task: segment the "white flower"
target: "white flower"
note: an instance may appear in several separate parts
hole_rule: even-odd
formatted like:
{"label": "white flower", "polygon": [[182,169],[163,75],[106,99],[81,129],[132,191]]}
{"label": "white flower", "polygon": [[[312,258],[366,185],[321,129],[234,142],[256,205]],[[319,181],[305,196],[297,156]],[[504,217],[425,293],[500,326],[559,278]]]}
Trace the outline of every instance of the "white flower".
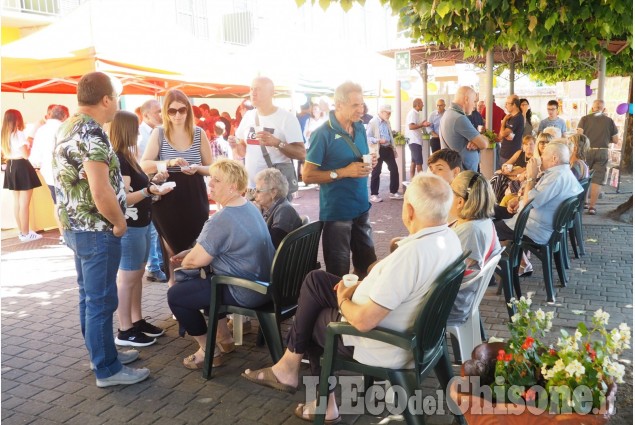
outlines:
{"label": "white flower", "polygon": [[562,359],[558,359],[555,363],[552,369],[553,372],[556,373],[566,369],[563,361]]}
{"label": "white flower", "polygon": [[535,314],[535,316],[537,320],[542,321],[544,320],[546,316],[544,312],[540,309],[538,309]]}
{"label": "white flower", "polygon": [[604,359],[603,365],[607,375],[611,376],[611,377],[615,378],[615,382],[620,383],[624,383],[623,378],[625,371],[625,366],[617,362],[614,362],[607,358]]}
{"label": "white flower", "polygon": [[565,371],[567,372],[568,376],[573,376],[580,377],[584,375],[585,373],[585,369],[583,365],[576,359],[577,360],[573,360],[570,364],[566,366]]}
{"label": "white flower", "polygon": [[582,335],[580,331],[578,330],[576,330],[574,335],[575,341],[580,341],[582,339]]}
{"label": "white flower", "polygon": [[598,323],[603,325],[607,325],[610,317],[609,313],[605,312],[602,309],[598,309],[594,314],[594,319],[596,319]]}
{"label": "white flower", "polygon": [[511,317],[512,323],[516,323],[520,318],[520,315],[517,313],[515,314]]}
{"label": "white flower", "polygon": [[546,316],[548,320],[552,320],[554,317],[554,312],[552,311],[550,311],[546,313]]}

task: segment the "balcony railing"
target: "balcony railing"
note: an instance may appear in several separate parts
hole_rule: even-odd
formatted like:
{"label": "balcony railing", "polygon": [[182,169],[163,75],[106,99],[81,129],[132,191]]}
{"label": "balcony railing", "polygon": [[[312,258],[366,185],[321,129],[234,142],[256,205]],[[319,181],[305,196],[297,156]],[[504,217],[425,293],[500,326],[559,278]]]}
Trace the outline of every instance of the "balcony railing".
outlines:
{"label": "balcony railing", "polygon": [[81,2],[81,0],[2,0],[2,6],[5,11],[24,13],[29,13],[48,16],[64,15],[78,6]]}

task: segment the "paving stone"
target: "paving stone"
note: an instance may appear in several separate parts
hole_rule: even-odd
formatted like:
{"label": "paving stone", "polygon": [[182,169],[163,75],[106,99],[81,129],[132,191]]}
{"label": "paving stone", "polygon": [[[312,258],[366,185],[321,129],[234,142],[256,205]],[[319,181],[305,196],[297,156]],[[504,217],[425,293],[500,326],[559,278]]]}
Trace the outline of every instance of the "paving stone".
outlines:
{"label": "paving stone", "polygon": [[[189,371],[181,365],[182,358],[197,350],[191,337],[179,338],[178,328],[165,301],[166,285],[144,282],[143,314],[152,316],[152,323],[167,330],[155,345],[141,349],[141,357],[133,367],[149,367],[152,372],[150,379],[135,385],[98,389],[88,366],[89,359],[79,328],[77,313],[77,289],[70,249],[54,249],[34,243],[27,251],[24,244],[2,242],[3,290],[6,284],[27,296],[3,296],[1,300],[2,324],[2,424],[45,423],[97,425],[131,423],[135,425],[178,424],[281,424],[296,425],[303,422],[293,416],[293,407],[304,400],[304,388],[293,396],[254,385],[239,377],[243,369],[272,365],[267,347],[255,347],[256,333],[244,335],[245,344],[229,355],[225,366],[215,370],[213,379],[206,381],[199,371]],[[585,239],[596,239],[598,243],[587,242],[587,255],[579,259],[571,258],[570,283],[566,288],[560,288],[557,274],[553,274],[557,295],[557,303],[546,303],[541,264],[533,259],[534,276],[520,280],[524,295],[533,291],[535,307],[555,312],[554,328],[563,327],[572,333],[579,321],[589,322],[595,310],[601,308],[611,313],[610,328],[624,321],[631,324],[633,314],[632,227],[612,224],[588,225],[585,215]],[[387,256],[389,238],[406,233],[400,221],[401,202],[385,202],[372,207],[371,216],[378,258]],[[509,337],[507,314],[502,296],[495,295],[495,288],[489,288],[483,300],[481,313],[488,336]],[[317,218],[316,200],[319,192],[306,189],[297,204],[299,212]],[[56,276],[46,281],[26,284],[10,276],[23,276],[24,267],[38,268],[40,276]],[[618,417],[611,422],[632,424],[632,406],[621,406],[618,398]],[[345,423],[376,424],[381,419],[370,415],[346,415]],[[423,382],[424,394],[434,394],[439,382],[432,375]],[[453,423],[451,414],[425,418],[434,425]],[[46,301],[33,297],[43,292],[51,295]],[[632,384],[632,364],[627,364],[627,376]],[[287,333],[291,320],[283,323],[283,333]],[[66,270],[68,274],[59,278],[60,270]],[[382,190],[388,187],[382,175]],[[585,311],[582,315],[573,314],[572,310]],[[307,367],[303,366],[302,374],[309,374]],[[48,232],[55,241],[56,231]],[[32,259],[33,250],[41,251]],[[25,400],[32,410],[27,413]],[[630,349],[625,358],[633,356]],[[53,258],[48,252],[58,252]],[[318,259],[323,262],[321,249]]]}

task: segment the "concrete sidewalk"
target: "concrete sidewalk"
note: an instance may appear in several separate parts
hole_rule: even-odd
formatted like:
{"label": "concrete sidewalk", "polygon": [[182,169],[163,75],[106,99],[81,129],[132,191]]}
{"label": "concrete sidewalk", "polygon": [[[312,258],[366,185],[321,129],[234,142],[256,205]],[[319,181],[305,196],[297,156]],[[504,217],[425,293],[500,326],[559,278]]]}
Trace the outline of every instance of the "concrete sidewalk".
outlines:
{"label": "concrete sidewalk", "polygon": [[[152,317],[152,322],[167,329],[155,345],[141,349],[141,358],[131,366],[151,368],[151,378],[141,383],[126,387],[97,388],[80,332],[77,314],[77,288],[71,250],[58,244],[56,231],[50,231],[42,240],[23,244],[13,237],[2,241],[1,333],[2,424],[190,424],[206,423],[223,424],[299,424],[304,422],[293,417],[293,408],[305,398],[303,390],[292,396],[256,386],[238,377],[244,369],[271,365],[267,349],[255,345],[255,333],[246,334],[244,344],[225,358],[227,365],[217,369],[212,380],[206,382],[199,372],[185,369],[180,361],[197,349],[191,338],[179,338],[177,324],[172,318],[165,299],[166,284],[144,282],[143,306],[145,315]],[[593,312],[600,307],[611,313],[610,328],[624,321],[632,324],[633,265],[633,226],[608,220],[604,214],[629,197],[629,193],[613,194],[607,189],[595,217],[585,215],[583,220],[586,234],[587,255],[579,260],[572,259],[571,282],[567,288],[557,287],[557,303],[546,304],[540,264],[534,261],[534,276],[522,280],[523,292],[535,291],[534,302],[545,310],[555,312],[554,328],[573,329],[579,321],[590,322]],[[382,176],[382,203],[373,205],[371,212],[374,237],[379,258],[387,256],[389,239],[405,233],[401,220],[402,201],[388,199],[386,176]],[[507,317],[503,297],[495,295],[495,288],[489,288],[481,307],[485,327],[489,336],[507,337]],[[617,415],[611,423],[632,423],[632,363],[628,363],[626,381],[619,389]],[[314,220],[318,219],[318,190],[303,187],[295,204],[299,211]],[[344,416],[344,423],[377,424],[382,418],[370,415]],[[438,384],[433,376],[425,382],[425,394],[433,394]],[[451,423],[453,416],[430,416],[430,424]],[[633,357],[630,350],[625,357]]]}

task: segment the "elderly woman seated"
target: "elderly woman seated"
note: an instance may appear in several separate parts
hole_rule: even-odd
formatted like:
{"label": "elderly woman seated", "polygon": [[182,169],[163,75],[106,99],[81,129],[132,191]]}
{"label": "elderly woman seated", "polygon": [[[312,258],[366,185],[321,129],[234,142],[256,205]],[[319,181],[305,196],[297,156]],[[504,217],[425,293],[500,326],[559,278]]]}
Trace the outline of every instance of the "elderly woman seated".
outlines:
{"label": "elderly woman seated", "polygon": [[302,222],[297,212],[286,198],[288,191],[288,182],[285,176],[278,170],[274,168],[266,168],[257,173],[254,180],[256,185],[254,201],[261,210],[272,240],[274,247],[277,249],[281,242],[287,234],[301,226]]}
{"label": "elderly woman seated", "polygon": [[589,168],[586,162],[586,156],[590,148],[590,141],[584,134],[573,134],[566,139],[571,155],[570,162],[571,170],[578,181],[589,177]]}
{"label": "elderly woman seated", "polygon": [[[271,367],[258,370],[247,370],[241,375],[254,383],[290,393],[297,391],[301,361],[305,352],[309,355],[312,375],[319,376],[320,364],[319,358],[325,341],[326,327],[332,321],[347,321],[358,330],[365,332],[379,326],[401,331],[412,328],[422,302],[431,285],[443,270],[461,255],[461,247],[458,237],[447,225],[448,212],[453,201],[452,192],[448,184],[437,176],[419,174],[414,178],[406,191],[403,205],[402,220],[410,235],[401,241],[398,250],[376,264],[364,280],[351,287],[344,286],[339,277],[320,270],[313,271],[306,276],[301,289],[295,320],[289,332],[289,341],[282,359]],[[351,336],[344,336],[338,347],[341,353],[365,364],[397,369],[413,367],[414,360],[410,352],[384,343]],[[328,397],[326,423],[336,423],[341,420],[333,392]],[[295,415],[305,420],[312,420],[315,403],[308,405],[300,404],[295,410]]]}
{"label": "elderly woman seated", "polygon": [[[275,251],[265,223],[257,208],[242,196],[247,185],[247,173],[243,165],[231,160],[220,160],[210,166],[210,196],[223,207],[206,222],[193,248],[182,252],[169,259],[172,263],[185,269],[197,269],[211,264],[212,273],[243,278],[251,280],[268,281]],[[200,310],[210,308],[211,286],[209,280],[198,277],[177,283],[168,290],[168,305],[181,326],[181,335],[187,332],[195,339],[200,349],[183,360],[183,365],[189,369],[197,369],[202,367],[204,361],[207,330],[207,323]],[[269,301],[269,297],[244,288],[223,286],[221,303],[249,307],[256,307]],[[234,343],[225,318],[218,320],[217,341],[214,356],[214,366],[221,366],[220,356],[234,350]]]}

